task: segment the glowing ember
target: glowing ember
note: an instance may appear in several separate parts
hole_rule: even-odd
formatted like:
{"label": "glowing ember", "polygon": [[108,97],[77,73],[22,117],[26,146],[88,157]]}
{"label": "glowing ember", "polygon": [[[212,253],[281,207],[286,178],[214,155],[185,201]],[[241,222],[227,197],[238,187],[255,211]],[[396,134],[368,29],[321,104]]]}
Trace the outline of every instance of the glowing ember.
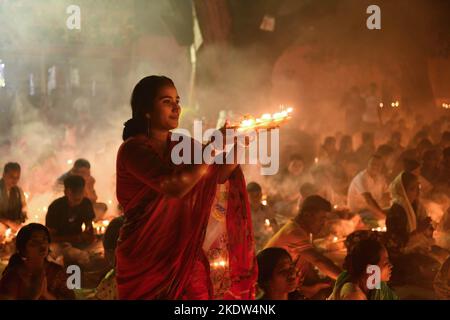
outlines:
{"label": "glowing ember", "polygon": [[392,108],[398,108],[400,104],[399,101],[394,101],[396,102],[392,102],[391,105]]}

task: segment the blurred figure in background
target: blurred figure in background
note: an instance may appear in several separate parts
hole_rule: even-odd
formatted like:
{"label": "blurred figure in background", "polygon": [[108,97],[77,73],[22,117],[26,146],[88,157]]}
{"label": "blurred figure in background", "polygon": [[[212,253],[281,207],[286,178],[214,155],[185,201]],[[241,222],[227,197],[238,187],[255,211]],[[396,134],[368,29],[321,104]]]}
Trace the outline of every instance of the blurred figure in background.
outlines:
{"label": "blurred figure in background", "polygon": [[370,130],[374,130],[378,127],[381,122],[380,108],[379,105],[382,99],[378,91],[378,86],[374,83],[370,83],[369,89],[365,98],[365,103],[366,107],[365,112],[363,115],[364,126]]}
{"label": "blurred figure in background", "polygon": [[385,214],[383,207],[388,204],[388,187],[384,177],[382,174],[383,164],[382,158],[378,155],[373,155],[368,164],[367,168],[356,175],[350,185],[348,192],[348,206],[352,212],[359,213],[366,224],[378,226],[377,220],[385,220]]}
{"label": "blurred figure in background", "polygon": [[46,217],[46,224],[55,243],[60,245],[54,247],[55,252],[64,255],[64,262],[67,266],[73,260],[79,264],[85,264],[89,263],[89,258],[86,253],[80,250],[88,247],[94,242],[95,238],[92,222],[95,216],[92,204],[84,195],[84,188],[85,184],[84,180],[81,176],[71,175],[64,180],[64,190],[65,196],[53,201],[49,207]]}
{"label": "blurred figure in background", "polygon": [[117,242],[119,238],[120,230],[125,220],[125,216],[119,216],[111,221],[106,230],[104,237],[103,243],[104,251],[104,255],[111,269],[105,276],[97,287],[95,297],[99,300],[118,300],[117,288],[116,275],[116,271],[115,250],[117,246]]}
{"label": "blurred figure in background", "polygon": [[374,134],[369,132],[363,132],[362,135],[362,142],[360,146],[358,148],[355,153],[356,157],[359,161],[361,168],[365,167],[370,158],[372,154],[374,154],[376,150],[374,138]]}
{"label": "blurred figure in background", "polygon": [[18,185],[21,174],[21,168],[19,164],[10,162],[4,166],[3,174],[0,180],[0,225],[3,225],[3,228],[11,228],[14,234],[18,231],[27,218],[27,208],[25,196],[23,190]]}
{"label": "blurred figure in background", "polygon": [[105,214],[108,209],[107,205],[101,202],[97,202],[98,198],[95,188],[96,179],[91,175],[91,165],[88,160],[83,159],[79,159],[74,162],[73,168],[58,178],[56,185],[56,190],[61,191],[64,184],[64,180],[69,176],[74,175],[81,176],[85,181],[84,196],[91,201],[96,216],[96,220],[100,220]]}
{"label": "blurred figure in background", "polygon": [[60,177],[57,179],[56,187],[58,191],[63,189],[65,180],[68,176],[75,175],[83,177],[85,181],[85,197],[89,199],[94,205],[98,198],[94,187],[95,183],[95,179],[91,175],[91,166],[88,160],[82,159],[77,159],[71,169]]}
{"label": "blurred figure in background", "polygon": [[263,196],[261,186],[255,182],[250,182],[247,186],[247,190],[249,198],[250,210],[251,210],[253,227],[255,241],[256,247],[256,252],[262,249],[266,242],[278,231],[279,227],[275,216],[275,212],[266,204],[263,204]]}
{"label": "blurred figure in background", "polygon": [[329,136],[327,137],[326,137],[322,146],[320,147],[318,155],[318,162],[321,164],[325,165],[329,165],[333,164],[336,160],[338,152],[336,146],[336,141],[335,137]]}
{"label": "blurred figure in background", "polygon": [[339,149],[337,155],[337,162],[341,162],[353,157],[354,153],[352,136],[348,135],[343,135],[340,141]]}

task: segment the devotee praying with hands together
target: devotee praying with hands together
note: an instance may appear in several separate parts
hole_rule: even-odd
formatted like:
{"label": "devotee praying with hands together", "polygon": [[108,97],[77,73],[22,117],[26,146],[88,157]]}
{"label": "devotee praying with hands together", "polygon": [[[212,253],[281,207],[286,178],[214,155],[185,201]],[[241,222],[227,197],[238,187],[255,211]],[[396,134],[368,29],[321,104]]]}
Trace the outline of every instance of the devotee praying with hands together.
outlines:
{"label": "devotee praying with hands together", "polygon": [[52,300],[75,299],[74,292],[67,287],[67,275],[64,269],[60,266],[47,260],[49,252],[50,234],[47,228],[41,224],[31,223],[21,228],[16,239],[16,253],[12,255],[0,281],[0,299],[13,300]]}

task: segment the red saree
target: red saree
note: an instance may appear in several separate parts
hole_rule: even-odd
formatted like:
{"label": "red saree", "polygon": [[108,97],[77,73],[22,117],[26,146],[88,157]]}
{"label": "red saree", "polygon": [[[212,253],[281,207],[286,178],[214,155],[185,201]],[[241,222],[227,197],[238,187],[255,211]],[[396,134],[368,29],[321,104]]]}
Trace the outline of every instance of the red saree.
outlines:
{"label": "red saree", "polygon": [[[202,249],[208,220],[218,181],[218,166],[214,165],[210,167],[208,172],[187,195],[180,199],[170,198],[162,194],[159,187],[160,182],[164,176],[181,167],[173,165],[170,159],[170,153],[164,160],[149,146],[145,138],[130,138],[121,145],[117,159],[117,198],[124,209],[126,220],[122,228],[116,253],[117,261],[117,282],[119,299],[211,299],[211,285],[209,277],[209,266]],[[230,239],[229,244],[231,275],[233,279],[230,298],[249,299],[254,298],[254,286],[256,279],[256,269],[250,213],[243,174],[239,168],[234,171],[230,180],[230,196],[227,214],[227,230]],[[177,142],[170,142],[170,151],[176,143]],[[157,167],[149,164],[159,163]]]}

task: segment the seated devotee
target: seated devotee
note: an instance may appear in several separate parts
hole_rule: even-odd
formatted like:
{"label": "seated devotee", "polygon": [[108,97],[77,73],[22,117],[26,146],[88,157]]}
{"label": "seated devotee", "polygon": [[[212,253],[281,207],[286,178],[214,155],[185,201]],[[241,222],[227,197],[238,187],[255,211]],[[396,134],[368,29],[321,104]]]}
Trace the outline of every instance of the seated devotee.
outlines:
{"label": "seated devotee", "polygon": [[385,177],[386,182],[387,181],[392,181],[393,177],[392,176],[396,158],[395,157],[394,149],[390,146],[386,144],[383,144],[378,147],[375,153],[376,154],[380,156],[381,156],[383,163],[383,167],[382,172]]}
{"label": "seated devotee", "polygon": [[391,183],[391,191],[393,199],[393,204],[387,214],[386,225],[387,231],[386,235],[388,240],[387,245],[391,258],[396,269],[393,275],[393,279],[396,283],[400,283],[424,279],[433,276],[428,273],[423,273],[424,266],[428,266],[428,272],[437,264],[433,256],[434,243],[433,234],[434,230],[430,219],[420,201],[420,187],[418,178],[414,174],[407,172],[403,172]]}
{"label": "seated devotee", "polygon": [[434,290],[438,299],[443,300],[450,300],[450,256],[442,265],[434,280],[433,284]]}
{"label": "seated devotee", "polygon": [[300,196],[299,193],[299,189],[302,184],[306,182],[312,182],[312,178],[309,173],[305,169],[305,165],[303,157],[299,154],[291,154],[289,163],[286,168],[285,168],[277,175],[273,179],[273,183],[277,185],[276,192],[278,200],[275,202],[274,207],[277,212],[291,218],[296,212],[296,207]]}
{"label": "seated devotee", "polygon": [[271,248],[267,248],[259,252],[257,256],[258,270],[258,289],[261,291],[256,299],[263,300],[288,300],[290,295],[296,291],[299,284],[295,266],[290,255],[285,249],[275,247]]}
{"label": "seated devotee", "polygon": [[422,194],[427,194],[433,189],[433,185],[426,179],[421,175],[420,168],[421,168],[420,163],[416,160],[407,158],[403,160],[404,167],[403,171],[411,173],[417,176],[420,184]]}
{"label": "seated devotee", "polygon": [[21,173],[21,166],[17,163],[7,163],[4,168],[2,178],[0,181],[0,227],[2,224],[5,229],[10,228],[16,233],[20,228],[22,223],[24,223],[27,218],[27,209],[25,196],[23,191],[18,185]]}
{"label": "seated devotee", "polygon": [[440,172],[439,171],[439,165],[440,155],[438,150],[434,149],[431,149],[427,150],[423,153],[421,169],[421,175],[429,181],[433,185],[437,183],[440,177],[439,176]]}
{"label": "seated devotee", "polygon": [[91,175],[91,165],[87,160],[83,159],[79,159],[74,162],[73,168],[58,178],[56,185],[56,189],[59,191],[63,188],[65,179],[69,176],[74,175],[81,176],[85,181],[85,197],[87,198],[94,204],[96,203],[98,198],[94,187],[95,183],[95,179]]}
{"label": "seated devotee", "polygon": [[336,146],[336,141],[335,137],[329,136],[327,137],[326,137],[323,144],[320,148],[318,155],[318,163],[322,164],[323,165],[329,165],[333,164],[336,160],[337,154],[338,152]]}
{"label": "seated devotee", "polygon": [[[390,279],[392,267],[387,250],[379,241],[372,239],[365,239],[356,243],[352,249],[351,247],[345,259],[344,268],[345,270],[337,279],[332,293],[328,300],[397,300],[398,298],[394,292],[386,285]],[[368,266],[375,266],[379,268],[379,279],[376,278],[377,272],[372,271]]]}
{"label": "seated devotee", "polygon": [[323,289],[329,288],[330,283],[321,281],[319,275],[315,272],[314,266],[324,275],[335,280],[342,270],[329,259],[323,255],[313,246],[312,239],[315,235],[319,234],[325,222],[327,214],[331,211],[331,204],[325,199],[317,195],[313,195],[304,200],[297,216],[289,222],[284,225],[266,244],[265,248],[278,247],[286,249],[294,260],[302,278],[304,285],[300,288],[300,292],[308,298],[317,298],[320,296],[319,292]]}
{"label": "seated devotee", "polygon": [[331,167],[322,165],[318,165],[312,169],[311,173],[314,180],[314,185],[318,186],[318,190],[317,194],[321,196],[327,200],[333,203],[339,203],[343,201],[339,196],[339,194],[334,190],[333,183],[333,179]]}
{"label": "seated devotee", "polygon": [[274,233],[278,231],[278,224],[275,216],[275,212],[268,206],[262,203],[262,190],[260,185],[255,182],[250,182],[247,186],[247,190],[248,194],[250,207],[252,218],[253,229],[255,242],[256,246],[256,252],[263,248],[264,244],[269,240]]}
{"label": "seated devotee", "polygon": [[376,150],[374,138],[374,134],[369,132],[363,132],[362,135],[362,142],[360,146],[356,149],[355,154],[355,155],[358,160],[360,164],[360,168],[365,166],[369,160],[371,155],[375,153]]}
{"label": "seated devotee", "polygon": [[75,299],[74,292],[68,289],[66,271],[59,265],[47,260],[49,252],[50,235],[48,229],[41,224],[31,223],[21,228],[17,235],[16,242],[16,253],[12,255],[0,281],[0,299],[17,300],[54,300]]}
{"label": "seated devotee", "polygon": [[356,175],[353,179],[349,187],[348,194],[348,205],[351,211],[360,214],[364,222],[369,225],[378,225],[378,220],[383,220],[385,217],[385,213],[383,207],[388,201],[389,194],[388,191],[388,187],[384,177],[382,174],[383,163],[382,158],[378,155],[373,155],[369,161],[367,168]]}
{"label": "seated devotee", "polygon": [[95,238],[93,231],[92,222],[95,216],[92,204],[84,195],[85,181],[81,176],[69,175],[64,182],[64,196],[52,202],[48,209],[46,217],[46,225],[49,229],[55,243],[68,243],[77,248],[83,248],[92,243]]}
{"label": "seated devotee", "polygon": [[339,149],[337,155],[337,162],[341,162],[349,158],[352,158],[354,154],[352,137],[349,135],[343,135],[340,141]]}
{"label": "seated devotee", "polygon": [[391,146],[394,149],[397,156],[402,152],[404,151],[404,147],[402,145],[402,136],[401,132],[397,131],[394,131],[391,135],[391,136],[388,142],[387,141],[387,145]]}
{"label": "seated devotee", "polygon": [[117,289],[115,264],[115,250],[117,246],[117,242],[119,238],[119,233],[125,219],[124,216],[119,216],[111,221],[108,226],[104,235],[103,243],[104,251],[104,255],[111,269],[105,276],[96,289],[95,297],[99,300],[118,300]]}

